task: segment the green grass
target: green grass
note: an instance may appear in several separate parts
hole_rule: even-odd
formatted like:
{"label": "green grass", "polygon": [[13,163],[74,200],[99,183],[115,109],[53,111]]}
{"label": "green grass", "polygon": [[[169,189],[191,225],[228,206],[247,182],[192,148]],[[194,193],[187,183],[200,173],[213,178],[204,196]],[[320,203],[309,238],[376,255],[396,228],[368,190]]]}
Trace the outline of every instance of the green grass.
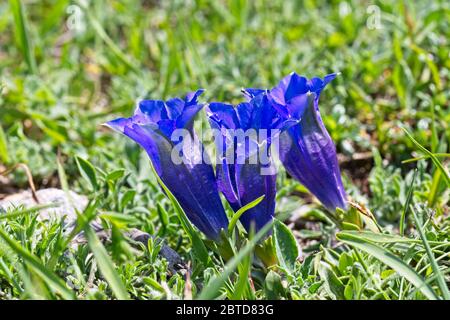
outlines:
{"label": "green grass", "polygon": [[[101,217],[102,224],[111,231],[114,241],[102,245],[80,217],[77,231],[85,230],[89,243],[70,249],[71,234],[65,234],[60,221],[42,222],[36,219],[36,210],[13,209],[0,218],[0,299],[113,299],[117,298],[164,299],[215,297],[234,299],[448,299],[450,238],[448,159],[450,136],[450,5],[445,1],[374,1],[381,11],[381,29],[368,29],[367,1],[246,1],[242,0],[142,1],[133,0],[93,1],[75,13],[67,8],[79,2],[66,0],[26,1],[13,0],[0,2],[0,172],[23,162],[29,167],[37,188],[60,187],[88,196],[91,201],[82,217]],[[302,186],[288,178],[283,170],[279,173],[276,215],[286,225],[278,224],[275,243],[255,243],[258,237],[242,242],[231,229],[229,241],[220,247],[198,238],[176,203],[163,194],[144,153],[134,144],[100,125],[110,119],[131,114],[138,99],[180,96],[199,87],[208,89],[203,101],[241,101],[241,87],[270,87],[292,71],[315,77],[338,71],[342,74],[322,93],[320,105],[324,121],[338,149],[346,189],[352,198],[372,211],[383,233],[356,232],[338,229]],[[123,233],[132,226],[151,234],[175,249],[190,266],[189,274],[168,272],[168,262],[157,254],[161,248],[156,240],[145,246],[135,246]],[[28,188],[27,175],[16,169],[0,179],[0,196]],[[281,264],[272,265],[260,258],[264,252],[274,252]],[[301,260],[293,261],[293,238],[302,251]],[[233,259],[223,259],[227,254],[240,253]],[[203,114],[198,129],[206,127]],[[345,221],[348,228],[359,225]]]}

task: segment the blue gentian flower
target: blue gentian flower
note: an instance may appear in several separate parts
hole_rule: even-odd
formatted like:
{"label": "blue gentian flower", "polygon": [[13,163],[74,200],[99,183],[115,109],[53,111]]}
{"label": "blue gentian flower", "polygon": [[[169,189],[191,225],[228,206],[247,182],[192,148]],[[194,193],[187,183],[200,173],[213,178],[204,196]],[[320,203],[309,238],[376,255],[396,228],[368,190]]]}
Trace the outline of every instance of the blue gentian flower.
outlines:
{"label": "blue gentian flower", "polygon": [[342,182],[336,154],[336,148],[321,119],[318,104],[320,94],[327,84],[336,77],[336,73],[328,75],[323,79],[317,78],[308,79],[295,73],[293,73],[286,77],[274,88],[268,93],[268,98],[279,115],[287,119],[298,119],[299,123],[291,127],[280,135],[280,159],[288,173],[300,182],[314,194],[328,210],[333,212],[338,208],[347,209],[347,197]]}
{"label": "blue gentian flower", "polygon": [[[235,106],[228,104],[215,102],[208,105],[206,110],[212,128],[219,132],[219,138],[216,137],[216,143],[218,159],[216,166],[216,173],[219,190],[223,193],[233,210],[236,211],[260,197],[264,195],[264,199],[256,206],[248,210],[241,216],[240,220],[246,230],[250,230],[252,223],[257,231],[273,219],[275,207],[276,183],[276,174],[274,170],[269,148],[276,132],[283,129],[289,121],[280,118],[269,102],[266,94],[261,94],[248,101]],[[248,134],[245,139],[237,140],[237,136],[242,135]]]}
{"label": "blue gentian flower", "polygon": [[[133,116],[129,118],[120,118],[109,122],[105,125],[124,134],[139,144],[147,153],[157,173],[163,182],[175,197],[192,223],[201,231],[211,239],[217,240],[221,229],[227,229],[228,220],[221,202],[213,169],[209,160],[201,157],[208,157],[203,152],[203,145],[199,143],[199,148],[188,148],[188,153],[183,149],[183,161],[174,162],[172,156],[174,148],[181,150],[188,139],[196,137],[193,128],[193,120],[196,114],[205,106],[197,102],[197,98],[204,90],[199,90],[187,95],[185,99],[175,98],[167,101],[153,100],[145,100],[140,102]],[[177,138],[173,141],[173,133],[178,129],[185,129],[189,134],[182,139]]]}

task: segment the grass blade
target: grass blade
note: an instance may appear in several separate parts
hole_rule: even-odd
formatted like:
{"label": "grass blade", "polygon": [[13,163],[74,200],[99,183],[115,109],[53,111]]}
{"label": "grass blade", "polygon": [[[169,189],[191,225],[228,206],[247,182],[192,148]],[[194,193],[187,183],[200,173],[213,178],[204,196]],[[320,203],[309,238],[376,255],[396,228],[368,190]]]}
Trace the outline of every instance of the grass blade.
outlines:
{"label": "grass blade", "polygon": [[[420,160],[429,159],[430,157],[426,155],[418,157],[408,159],[401,162],[403,164],[419,161]],[[450,153],[434,153],[434,156],[438,157],[449,158],[450,158]]]}
{"label": "grass blade", "polygon": [[[416,244],[422,244],[421,240],[398,236],[393,234],[388,234],[376,233],[369,231],[356,231],[346,230],[345,233],[358,237],[370,242],[389,244],[403,243]],[[450,246],[450,243],[446,244],[439,241],[429,241],[430,244],[442,246],[446,245]]]}
{"label": "grass blade", "polygon": [[0,214],[0,220],[6,220],[15,218],[23,215],[36,213],[40,210],[50,208],[56,207],[59,205],[56,203],[49,203],[51,204],[39,205],[25,209],[17,209],[5,214]]}
{"label": "grass blade", "polygon": [[70,300],[74,298],[72,291],[68,289],[62,279],[50,270],[46,268],[40,259],[31,253],[14,240],[10,238],[8,234],[4,230],[0,228],[0,236],[16,254],[20,256],[28,266],[46,282],[49,287],[59,293],[62,298]]}
{"label": "grass blade", "polygon": [[441,290],[443,296],[445,300],[450,300],[450,293],[448,288],[444,277],[435,258],[428,241],[424,232],[423,227],[418,219],[414,208],[412,208],[412,212],[416,225],[418,231],[430,261],[430,263],[436,277],[437,282]]}
{"label": "grass blade", "polygon": [[36,64],[32,46],[32,44],[29,38],[27,26],[26,19],[24,12],[24,8],[22,2],[19,0],[9,0],[10,6],[12,11],[14,19],[14,27],[17,40],[18,38],[20,48],[28,66],[29,70],[32,74],[36,74]]}
{"label": "grass blade", "polygon": [[275,220],[274,227],[273,238],[275,247],[278,261],[282,267],[290,272],[294,272],[295,268],[295,263],[298,257],[299,253],[296,240],[292,232],[285,224],[278,220]]}
{"label": "grass blade", "polygon": [[248,210],[256,206],[257,205],[264,199],[265,195],[262,195],[262,196],[254,200],[241,208],[234,214],[229,223],[228,230],[228,234],[231,235],[237,223],[237,222],[242,215],[244,213]]}
{"label": "grass blade", "polygon": [[388,250],[382,247],[367,241],[366,239],[357,236],[348,232],[341,232],[336,235],[337,239],[354,247],[363,251],[379,260],[394,270],[409,281],[421,291],[428,299],[433,300],[439,299],[437,295],[434,291],[420,275],[408,265],[398,257]]}
{"label": "grass blade", "polygon": [[400,219],[399,230],[400,235],[403,236],[404,234],[405,222],[406,216],[412,197],[414,188],[414,184],[416,177],[417,173],[417,169],[415,169],[414,173],[409,190],[408,191],[407,198],[405,202],[404,208]]}
{"label": "grass blade", "polygon": [[129,296],[127,291],[119,275],[116,271],[113,263],[106,250],[89,224],[85,224],[84,231],[90,248],[98,264],[100,270],[102,274],[111,287],[112,290],[116,297],[121,300],[128,300]]}
{"label": "grass blade", "polygon": [[220,290],[227,280],[228,278],[235,270],[238,266],[253,249],[256,245],[260,239],[262,239],[273,225],[273,221],[264,226],[239,252],[236,256],[235,256],[226,264],[224,269],[219,276],[214,277],[205,287],[199,295],[198,299],[203,300],[213,299],[218,296]]}
{"label": "grass blade", "polygon": [[6,136],[3,130],[2,126],[0,126],[0,160],[4,162],[3,163],[7,164],[9,161],[9,157],[7,145]]}
{"label": "grass blade", "polygon": [[91,25],[95,31],[101,39],[124,65],[125,65],[136,73],[140,73],[140,71],[136,64],[129,59],[109,36],[101,24],[86,5],[80,1],[75,2],[82,8],[88,19]]}
{"label": "grass blade", "polygon": [[94,190],[94,191],[98,189],[98,185],[95,168],[94,167],[90,162],[82,158],[77,156],[75,159],[78,169],[83,178],[91,185],[92,190]]}
{"label": "grass blade", "polygon": [[436,169],[433,175],[429,193],[428,198],[428,203],[430,207],[434,207],[435,204],[438,198],[439,193],[439,189],[441,182],[442,172]]}
{"label": "grass blade", "polygon": [[435,155],[424,147],[416,140],[413,137],[405,128],[401,127],[407,136],[420,151],[426,155],[431,158],[432,161],[437,168],[439,170],[440,170],[446,182],[447,186],[450,186],[450,177],[446,170],[442,164]]}

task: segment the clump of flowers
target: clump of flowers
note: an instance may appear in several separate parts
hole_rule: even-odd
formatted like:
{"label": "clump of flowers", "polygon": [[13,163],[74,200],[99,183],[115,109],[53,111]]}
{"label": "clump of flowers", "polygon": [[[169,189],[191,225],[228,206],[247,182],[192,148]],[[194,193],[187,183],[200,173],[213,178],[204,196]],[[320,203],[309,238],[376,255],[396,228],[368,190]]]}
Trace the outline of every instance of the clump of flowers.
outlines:
{"label": "clump of flowers", "polygon": [[[197,101],[203,90],[187,94],[184,99],[176,98],[167,101],[153,100],[141,101],[132,117],[113,120],[106,124],[132,139],[145,149],[160,180],[176,199],[190,221],[210,239],[220,243],[222,230],[227,230],[229,222],[218,192],[221,192],[235,213],[240,213],[239,219],[247,232],[260,230],[274,218],[277,174],[274,168],[273,147],[277,149],[281,161],[287,172],[307,188],[333,214],[337,209],[347,211],[347,198],[342,182],[334,144],[322,121],[318,105],[321,92],[329,82],[335,78],[336,74],[330,74],[323,78],[307,78],[293,73],[281,80],[279,84],[270,90],[260,89],[245,89],[244,93],[248,100],[235,106],[219,102],[211,102],[205,107],[211,128],[214,132],[217,158],[215,170],[208,155],[193,128],[194,118],[205,105]],[[239,212],[246,206],[250,206],[245,212]],[[258,199],[256,205],[250,205]]]}

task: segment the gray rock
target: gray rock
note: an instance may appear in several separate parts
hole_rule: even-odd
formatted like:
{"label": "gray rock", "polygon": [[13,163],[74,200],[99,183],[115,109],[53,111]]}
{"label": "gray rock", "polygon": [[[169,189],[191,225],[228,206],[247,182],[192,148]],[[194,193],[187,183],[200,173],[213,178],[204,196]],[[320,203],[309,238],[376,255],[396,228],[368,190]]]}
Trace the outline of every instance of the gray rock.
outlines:
{"label": "gray rock", "polygon": [[68,226],[77,220],[76,211],[83,212],[88,203],[88,199],[75,193],[76,192],[69,191],[67,195],[64,190],[53,188],[49,188],[36,191],[36,195],[39,201],[39,204],[35,202],[30,191],[25,191],[8,196],[0,201],[0,207],[4,211],[9,210],[23,206],[25,208],[30,208],[39,205],[48,205],[53,204],[54,206],[48,208],[40,209],[38,217],[39,220],[48,220],[52,218],[56,218],[63,217]]}

